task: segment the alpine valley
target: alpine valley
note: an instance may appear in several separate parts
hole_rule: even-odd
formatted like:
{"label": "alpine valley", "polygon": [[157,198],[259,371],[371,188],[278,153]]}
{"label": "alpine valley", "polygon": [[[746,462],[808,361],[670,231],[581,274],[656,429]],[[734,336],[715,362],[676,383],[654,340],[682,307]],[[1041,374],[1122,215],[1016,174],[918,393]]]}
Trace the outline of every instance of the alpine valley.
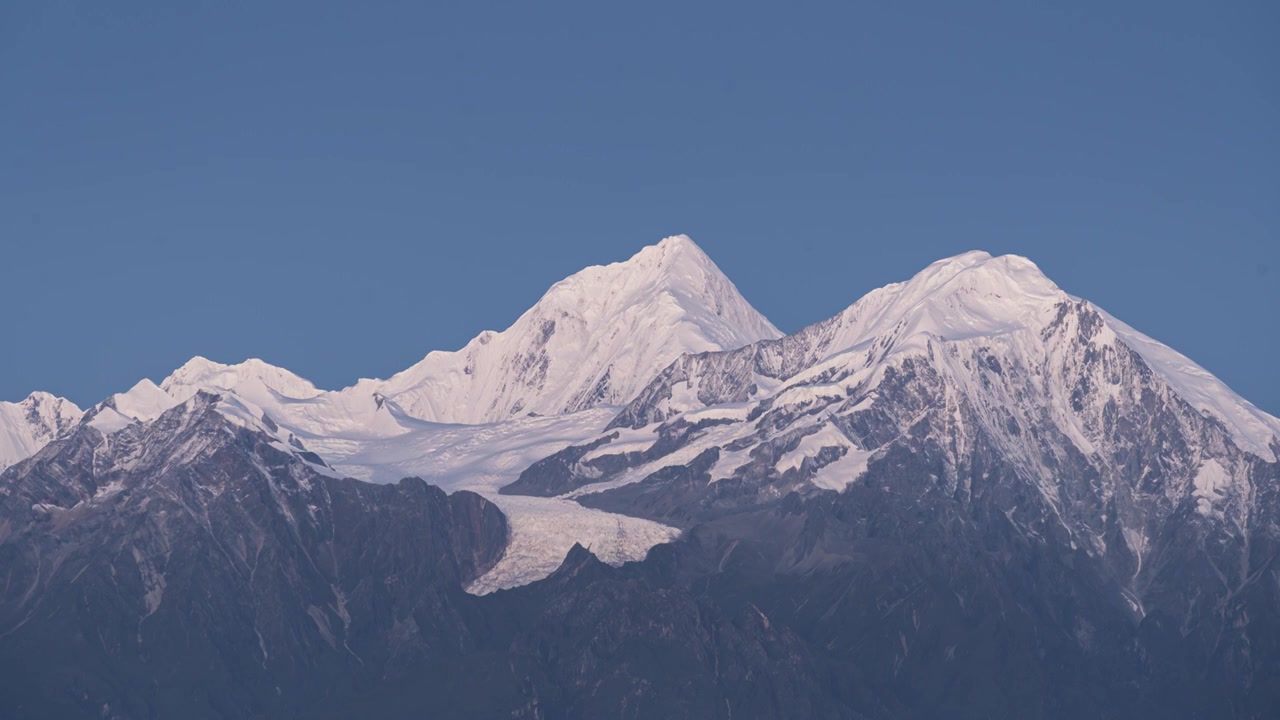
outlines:
{"label": "alpine valley", "polygon": [[400,374],[330,391],[258,359],[229,366],[197,357],[157,383],[146,379],[86,410],[42,392],[0,410],[0,717],[25,718],[885,718],[1274,718],[1280,710],[1280,424],[1188,359],[1053,284],[1029,259],[973,252],[936,262],[908,280],[873,291],[835,316],[785,336],[756,311],[691,239],[676,235],[613,265],[589,268],[556,284],[505,332],[483,332],[457,352],[433,352]]}

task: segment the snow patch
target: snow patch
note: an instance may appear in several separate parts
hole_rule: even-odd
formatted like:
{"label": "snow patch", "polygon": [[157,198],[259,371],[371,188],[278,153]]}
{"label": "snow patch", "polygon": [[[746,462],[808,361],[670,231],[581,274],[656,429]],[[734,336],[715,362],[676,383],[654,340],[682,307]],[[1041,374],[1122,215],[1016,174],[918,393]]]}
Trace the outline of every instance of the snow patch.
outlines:
{"label": "snow patch", "polygon": [[1217,460],[1210,459],[1201,466],[1193,480],[1193,494],[1197,502],[1197,512],[1206,516],[1221,516],[1221,511],[1214,510],[1214,502],[1221,499],[1225,493],[1225,488],[1231,483],[1231,476]]}
{"label": "snow patch", "polygon": [[817,487],[829,490],[842,491],[866,473],[869,461],[874,453],[851,447],[846,454],[839,459],[819,469],[810,482]]}
{"label": "snow patch", "polygon": [[583,455],[579,462],[585,463],[596,458],[615,455],[620,455],[631,452],[643,452],[651,448],[657,439],[655,433],[657,426],[635,430],[627,429],[614,430],[619,436],[615,439]]}
{"label": "snow patch", "polygon": [[146,422],[153,420],[161,414],[179,403],[167,393],[148,379],[143,379],[137,383],[127,392],[112,396],[113,405],[117,411],[127,417]]}
{"label": "snow patch", "polygon": [[106,436],[119,431],[133,424],[135,420],[109,407],[103,407],[86,423]]}
{"label": "snow patch", "polygon": [[780,473],[799,468],[805,459],[816,457],[821,450],[827,447],[852,448],[852,443],[838,429],[828,422],[822,426],[818,431],[804,436],[795,449],[783,455],[777,462],[775,467]]}

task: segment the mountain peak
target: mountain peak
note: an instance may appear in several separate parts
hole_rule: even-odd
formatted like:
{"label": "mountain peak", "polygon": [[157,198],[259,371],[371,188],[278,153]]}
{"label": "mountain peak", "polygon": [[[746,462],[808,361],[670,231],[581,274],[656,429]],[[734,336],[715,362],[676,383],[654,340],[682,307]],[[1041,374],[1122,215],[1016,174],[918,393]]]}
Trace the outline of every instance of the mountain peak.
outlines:
{"label": "mountain peak", "polygon": [[929,336],[949,340],[999,335],[1013,330],[1041,325],[1051,319],[1058,303],[1071,299],[1028,258],[1015,255],[994,256],[982,251],[971,251],[932,263],[906,281],[891,284],[870,292],[837,316],[799,332],[820,336],[818,353],[836,353],[859,346],[877,338],[900,347],[922,347],[920,340]]}
{"label": "mountain peak", "polygon": [[888,286],[892,288],[906,286],[913,290],[910,294],[920,296],[963,289],[987,291],[1005,298],[1029,295],[1034,297],[1058,299],[1061,293],[1057,286],[1045,276],[1035,263],[1023,256],[1011,255],[993,256],[983,251],[972,251],[934,262],[906,282]]}
{"label": "mountain peak", "polygon": [[61,400],[65,402],[70,402],[57,397],[50,393],[43,391],[34,391],[17,404],[29,407],[37,406],[47,402],[56,402]]}
{"label": "mountain peak", "polygon": [[143,378],[128,391],[113,396],[106,401],[118,412],[126,417],[147,422],[154,419],[177,403],[171,396],[149,379]]}
{"label": "mountain peak", "polygon": [[70,429],[83,415],[83,411],[71,401],[42,391],[35,391],[19,402],[0,402],[0,471],[35,452],[46,443]]}
{"label": "mountain peak", "polygon": [[661,264],[673,264],[690,261],[699,262],[710,262],[710,258],[706,254],[688,235],[680,234],[664,238],[656,244],[643,248],[633,257],[631,261],[644,260]]}
{"label": "mountain peak", "polygon": [[731,284],[711,259],[687,235],[675,235],[642,249],[627,260],[603,265],[590,266],[554,284],[537,304],[595,301],[629,302],[644,298],[644,294],[670,290],[681,290],[695,295],[713,285],[712,290],[718,291]]}
{"label": "mountain peak", "polygon": [[[927,329],[951,339],[982,335],[994,335],[1023,327],[1041,327],[1056,314],[1059,304],[1072,300],[1029,259],[1014,254],[995,257],[980,251],[966,253],[934,263],[906,284],[917,289],[904,295],[928,310]],[[1280,435],[1280,422],[1231,391],[1224,383],[1185,356],[1139,332],[1091,304],[1100,314],[1106,328],[1142,357],[1187,403],[1227,425],[1239,446],[1267,460],[1276,459],[1270,444]]]}
{"label": "mountain peak", "polygon": [[994,257],[988,252],[981,250],[972,250],[952,256],[940,259],[932,263],[929,267],[936,266],[963,266],[965,267],[986,262]]}
{"label": "mountain peak", "polygon": [[[978,250],[935,261],[909,279],[873,290],[837,315],[807,327],[779,341],[743,350],[742,358],[762,351],[770,379],[791,381],[795,378],[826,377],[825,363],[864,363],[869,366],[915,355],[933,361],[937,342],[964,344],[985,351],[1002,346],[1030,367],[1062,353],[1061,348],[1048,348],[1047,333],[1069,313],[1081,333],[1076,341],[1114,348],[1117,342],[1142,358],[1149,369],[1190,406],[1227,428],[1237,446],[1267,461],[1274,462],[1280,442],[1280,422],[1239,396],[1214,376],[1179,353],[1120,322],[1097,307],[1065,293],[1030,260],[1018,255],[993,256]],[[668,388],[674,378],[685,378],[690,387],[720,385],[708,398],[744,398],[745,387],[737,381],[688,381],[689,368],[658,377],[615,421],[617,427],[636,427],[676,412],[704,407],[709,401],[702,396],[654,410],[655,398],[671,398]],[[738,367],[732,360],[713,360],[706,367]],[[746,383],[755,383],[754,376],[746,376]]]}
{"label": "mountain peak", "polygon": [[670,249],[677,248],[692,249],[701,252],[701,250],[696,244],[688,235],[682,233],[665,237],[653,246],[662,249]]}
{"label": "mountain peak", "polygon": [[303,399],[317,396],[320,391],[310,382],[289,371],[256,358],[250,358],[238,364],[229,365],[209,360],[201,356],[195,356],[177,369],[161,382],[158,388],[166,393],[176,402],[182,402],[194,395],[199,389],[230,390],[249,380],[259,380],[269,388],[289,397]]}
{"label": "mountain peak", "polygon": [[651,377],[682,354],[737,348],[759,340],[781,337],[781,333],[751,306],[704,252],[686,236],[677,234],[641,250],[626,261],[589,267],[555,284],[506,331],[483,333],[458,352],[433,352],[416,365],[384,382],[378,391],[393,399],[413,417],[440,422],[483,423],[531,414],[550,415],[629,401]]}

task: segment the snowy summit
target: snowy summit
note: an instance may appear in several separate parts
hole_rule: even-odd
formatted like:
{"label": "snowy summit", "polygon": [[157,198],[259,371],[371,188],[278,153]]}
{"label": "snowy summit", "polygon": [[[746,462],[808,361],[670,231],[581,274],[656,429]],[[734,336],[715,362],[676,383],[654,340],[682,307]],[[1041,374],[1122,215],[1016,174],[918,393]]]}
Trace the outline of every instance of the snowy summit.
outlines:
{"label": "snowy summit", "polygon": [[590,267],[556,284],[506,331],[482,333],[457,352],[431,352],[421,362],[383,382],[375,383],[376,392],[390,398],[413,417],[443,423],[483,423],[530,415],[554,415],[629,401],[658,371],[683,354],[736,348],[759,340],[779,337],[781,333],[743,298],[733,284],[690,238],[679,234],[644,249],[625,262]]}

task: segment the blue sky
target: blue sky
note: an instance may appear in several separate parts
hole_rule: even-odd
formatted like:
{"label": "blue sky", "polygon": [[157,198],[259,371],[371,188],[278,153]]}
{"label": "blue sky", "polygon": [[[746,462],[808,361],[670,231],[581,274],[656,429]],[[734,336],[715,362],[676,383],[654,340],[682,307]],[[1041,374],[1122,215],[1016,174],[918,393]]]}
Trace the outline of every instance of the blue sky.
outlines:
{"label": "blue sky", "polygon": [[975,248],[1029,256],[1060,285],[1193,358],[1264,409],[1280,414],[1280,49],[1280,5],[1273,3],[854,3],[804,4],[67,2],[19,0],[0,4],[0,258],[3,262],[0,398],[13,400],[43,388],[87,405],[146,376],[158,379],[196,353],[227,362],[259,356],[332,388],[403,369],[431,349],[455,349],[483,328],[503,329],[553,282],[587,265],[622,259],[666,235],[688,232],[772,321],[787,332],[827,317],[875,287],[904,278],[935,259]]}

